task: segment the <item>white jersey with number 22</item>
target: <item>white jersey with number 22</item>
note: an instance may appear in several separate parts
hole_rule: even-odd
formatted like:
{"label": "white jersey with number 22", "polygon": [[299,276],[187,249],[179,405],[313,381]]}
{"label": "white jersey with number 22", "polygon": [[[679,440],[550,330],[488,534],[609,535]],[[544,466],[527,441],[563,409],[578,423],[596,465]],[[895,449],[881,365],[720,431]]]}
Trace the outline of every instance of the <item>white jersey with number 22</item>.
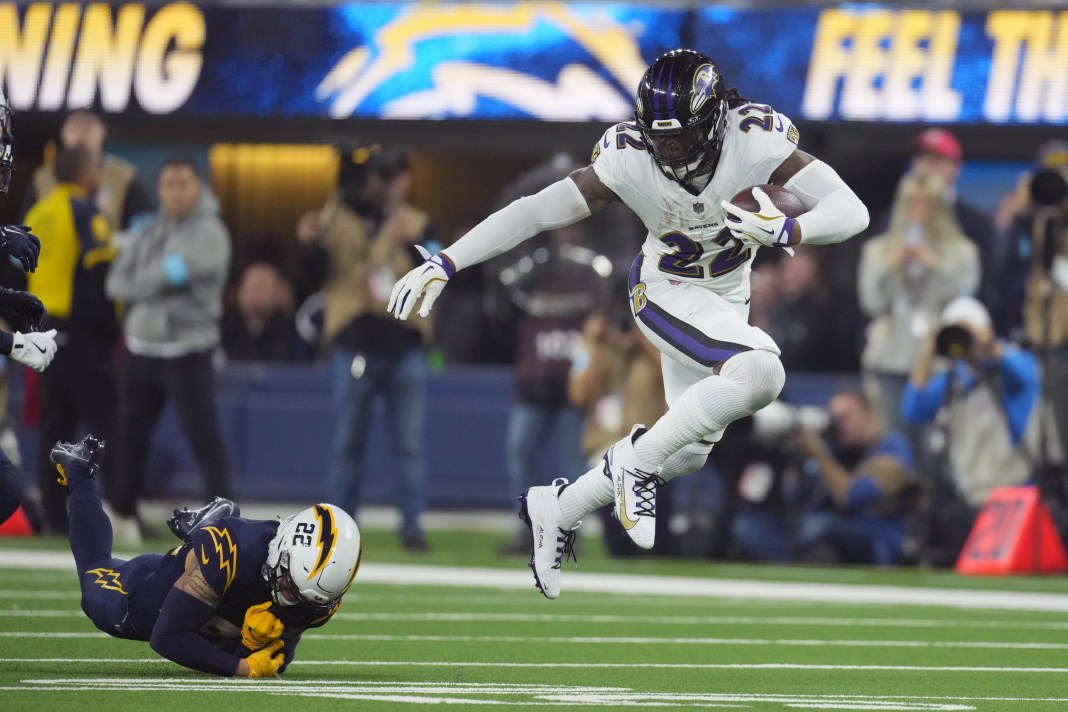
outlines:
{"label": "white jersey with number 22", "polygon": [[689,282],[698,282],[732,302],[743,302],[749,298],[749,274],[758,244],[733,238],[725,227],[725,215],[719,201],[729,200],[744,188],[768,182],[772,172],[797,149],[798,132],[789,119],[766,105],[746,103],[728,111],[721,155],[712,179],[700,194],[695,196],[660,171],[647,151],[636,126],[631,123],[622,123],[608,129],[593,150],[592,165],[599,179],[639,216],[649,232],[642,248],[646,259],[668,277]]}

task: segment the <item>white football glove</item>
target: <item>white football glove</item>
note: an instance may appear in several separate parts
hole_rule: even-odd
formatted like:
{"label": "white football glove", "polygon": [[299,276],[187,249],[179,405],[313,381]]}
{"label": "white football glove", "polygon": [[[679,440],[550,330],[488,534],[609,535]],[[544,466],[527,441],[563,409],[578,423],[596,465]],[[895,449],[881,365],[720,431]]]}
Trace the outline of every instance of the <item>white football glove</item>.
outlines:
{"label": "white football glove", "polygon": [[422,303],[418,313],[423,317],[427,317],[434,303],[448,281],[455,272],[455,268],[451,262],[440,254],[432,257],[420,246],[416,246],[422,255],[427,258],[425,262],[413,269],[393,286],[387,310],[398,319],[406,320],[411,313],[417,301],[422,297]]}
{"label": "white football glove", "polygon": [[727,214],[726,225],[733,236],[739,239],[754,241],[764,246],[773,247],[788,247],[792,230],[797,220],[786,216],[776,207],[764,191],[754,186],[752,193],[760,206],[758,213],[749,212],[727,201],[721,201],[721,205]]}
{"label": "white football glove", "polygon": [[42,372],[53,360],[57,347],[55,339],[57,331],[53,329],[46,332],[33,332],[24,334],[20,332],[13,332],[13,343],[10,357],[14,360],[33,369],[38,372]]}

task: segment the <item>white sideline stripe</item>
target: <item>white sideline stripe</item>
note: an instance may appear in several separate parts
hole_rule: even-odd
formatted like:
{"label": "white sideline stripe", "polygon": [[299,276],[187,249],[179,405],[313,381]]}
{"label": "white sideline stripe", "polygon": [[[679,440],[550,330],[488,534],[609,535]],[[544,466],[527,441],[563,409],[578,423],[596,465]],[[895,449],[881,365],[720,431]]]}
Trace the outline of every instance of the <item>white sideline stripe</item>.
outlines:
{"label": "white sideline stripe", "polygon": [[[589,692],[634,692],[631,688],[611,686],[552,685],[537,683],[459,682],[439,681],[341,680],[267,678],[263,679],[199,677],[173,677],[155,678],[141,676],[124,678],[93,677],[89,678],[33,678],[21,680],[25,684],[49,686],[66,685],[91,685],[116,687],[165,685],[190,687],[198,689],[218,689],[233,690],[242,688],[275,690],[308,688],[317,689],[325,685],[337,688],[442,692],[458,690],[466,692],[523,692],[528,693]],[[1054,697],[1021,697],[954,695],[917,695],[887,694],[883,695],[792,693],[667,693],[658,691],[651,694],[673,698],[702,698],[709,694],[718,694],[757,699],[788,697],[792,699],[921,700],[1051,702],[1068,702],[1068,698]],[[20,687],[0,689],[27,689]]]}
{"label": "white sideline stripe", "polygon": [[[641,668],[712,670],[718,669],[729,670],[816,670],[873,671],[958,672],[1062,674],[1068,673],[1068,667],[1031,667],[856,665],[781,663],[659,663],[641,662]],[[633,669],[636,663],[601,663],[579,662],[530,663],[487,661],[377,661],[349,660],[302,660],[294,662],[301,667],[310,666],[351,667],[359,666],[376,667],[477,667],[549,669],[556,668],[583,669],[613,669],[620,668]],[[153,664],[171,662],[162,658],[59,658],[0,658],[0,663],[54,663],[67,662],[93,664],[126,663],[138,663]]]}
{"label": "white sideline stripe", "polygon": [[607,615],[496,613],[464,613],[442,612],[410,613],[351,613],[339,612],[332,617],[332,621],[354,621],[496,622],[593,623],[616,624],[699,625],[760,625],[765,626],[798,625],[853,627],[929,627],[999,629],[1068,630],[1068,622],[930,619],[858,618],[791,617],[771,616],[762,617],[746,616],[671,616]]}
{"label": "white sideline stripe", "polygon": [[[569,615],[506,613],[461,613],[437,612],[402,614],[372,613],[339,613],[330,620],[337,622],[525,622],[564,623],[568,622],[614,624],[698,625],[721,626],[730,625],[767,626],[862,627],[995,629],[1053,631],[1068,630],[1068,622],[922,619],[833,619],[814,617],[671,616]],[[74,609],[59,609],[9,610],[0,609],[0,618],[84,618],[84,612]]]}
{"label": "white sideline stripe", "polygon": [[468,636],[345,634],[306,634],[303,639],[368,641],[383,642],[457,642],[598,644],[730,645],[745,646],[790,646],[813,647],[829,646],[848,647],[932,648],[1053,650],[1068,650],[1068,644],[1058,643],[1001,642],[987,641],[901,641],[834,639],[770,639],[746,638],[624,637],[556,636]]}
{"label": "white sideline stripe", "polygon": [[[1068,643],[998,642],[992,641],[906,641],[831,639],[784,639],[685,637],[600,637],[578,636],[480,636],[458,635],[397,635],[375,634],[309,634],[303,636],[304,640],[380,642],[440,642],[444,643],[467,642],[494,643],[613,644],[756,646],[910,648],[1004,649],[1068,651]],[[60,632],[2,631],[0,638],[88,639],[110,637],[102,632],[64,631]]]}
{"label": "white sideline stripe", "polygon": [[[829,584],[622,574],[593,574],[568,571],[564,577],[564,591],[649,595],[668,597],[680,596],[769,600],[802,600],[822,603],[911,605],[1060,612],[1068,612],[1068,594],[847,584]],[[404,565],[365,562],[361,567],[360,581],[370,583],[497,588],[530,590],[534,597],[532,576],[528,572],[480,568]],[[5,550],[0,552],[0,568],[65,569],[73,567],[73,559],[69,552],[25,552]]]}

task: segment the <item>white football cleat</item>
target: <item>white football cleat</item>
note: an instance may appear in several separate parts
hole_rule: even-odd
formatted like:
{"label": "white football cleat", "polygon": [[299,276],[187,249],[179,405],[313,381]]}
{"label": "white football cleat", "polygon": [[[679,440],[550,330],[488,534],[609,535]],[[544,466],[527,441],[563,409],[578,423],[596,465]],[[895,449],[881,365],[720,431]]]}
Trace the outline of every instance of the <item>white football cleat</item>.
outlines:
{"label": "white football cleat", "polygon": [[536,587],[549,599],[557,599],[560,593],[560,572],[562,561],[569,557],[574,559],[573,547],[575,538],[575,531],[581,522],[566,530],[559,502],[559,493],[568,483],[567,479],[557,478],[551,485],[531,487],[519,497],[521,505],[519,516],[530,527],[533,540],[532,556],[529,565],[534,574]]}
{"label": "white football cleat", "polygon": [[657,486],[665,482],[653,470],[641,468],[634,450],[633,439],[646,429],[643,425],[635,425],[630,434],[610,447],[604,456],[604,473],[612,479],[615,502],[613,513],[635,545],[647,550],[653,547],[655,536],[655,503]]}

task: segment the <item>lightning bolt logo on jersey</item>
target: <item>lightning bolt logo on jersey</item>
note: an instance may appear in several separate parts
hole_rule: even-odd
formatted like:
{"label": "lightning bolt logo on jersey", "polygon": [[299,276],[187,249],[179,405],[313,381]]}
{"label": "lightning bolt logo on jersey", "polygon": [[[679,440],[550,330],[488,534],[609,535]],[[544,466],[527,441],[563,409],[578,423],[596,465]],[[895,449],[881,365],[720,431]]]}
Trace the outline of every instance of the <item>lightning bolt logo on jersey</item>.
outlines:
{"label": "lightning bolt logo on jersey", "polygon": [[123,587],[120,578],[120,573],[108,568],[96,568],[86,571],[86,574],[93,574],[96,578],[94,583],[104,589],[117,592],[124,595],[129,594]]}
{"label": "lightning bolt logo on jersey", "polygon": [[237,562],[237,548],[228,529],[209,526],[202,529],[210,536],[211,545],[203,544],[199,547],[202,569],[208,570],[215,566],[222,575],[220,591],[224,593],[230,588],[236,574]]}

